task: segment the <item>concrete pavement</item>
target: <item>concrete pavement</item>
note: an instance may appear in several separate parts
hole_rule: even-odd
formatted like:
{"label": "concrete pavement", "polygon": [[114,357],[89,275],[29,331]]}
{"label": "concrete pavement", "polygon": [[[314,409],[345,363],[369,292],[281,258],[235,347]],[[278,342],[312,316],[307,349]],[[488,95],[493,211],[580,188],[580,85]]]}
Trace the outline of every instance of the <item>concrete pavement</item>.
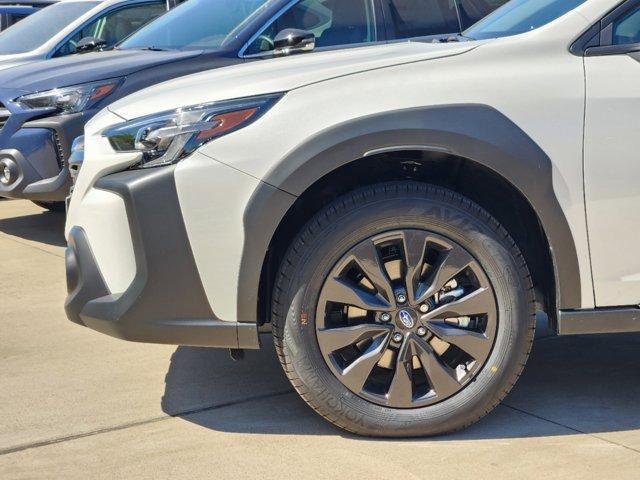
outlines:
{"label": "concrete pavement", "polygon": [[539,338],[523,378],[503,405],[475,426],[454,435],[433,439],[398,441],[362,439],[348,435],[328,425],[300,401],[282,374],[267,336],[262,351],[248,352],[243,362],[232,362],[225,351],[196,348],[134,344],[115,340],[70,323],[64,318],[63,214],[47,213],[26,201],[1,201],[0,210],[0,479],[36,478],[345,478],[365,475],[371,478],[477,479],[526,478],[640,478],[640,335]]}

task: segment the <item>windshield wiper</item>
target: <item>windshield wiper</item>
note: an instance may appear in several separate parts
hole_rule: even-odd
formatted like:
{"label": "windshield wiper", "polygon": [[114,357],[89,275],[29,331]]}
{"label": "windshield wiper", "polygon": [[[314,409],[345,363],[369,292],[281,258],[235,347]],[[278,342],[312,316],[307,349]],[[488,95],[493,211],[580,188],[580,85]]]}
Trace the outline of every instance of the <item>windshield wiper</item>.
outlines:
{"label": "windshield wiper", "polygon": [[456,35],[445,37],[439,39],[441,43],[450,43],[459,42],[470,41],[474,40],[473,38],[464,36],[465,35],[457,34]]}
{"label": "windshield wiper", "polygon": [[138,48],[141,50],[152,51],[168,51],[169,49],[152,46],[144,46],[146,47],[142,47]]}

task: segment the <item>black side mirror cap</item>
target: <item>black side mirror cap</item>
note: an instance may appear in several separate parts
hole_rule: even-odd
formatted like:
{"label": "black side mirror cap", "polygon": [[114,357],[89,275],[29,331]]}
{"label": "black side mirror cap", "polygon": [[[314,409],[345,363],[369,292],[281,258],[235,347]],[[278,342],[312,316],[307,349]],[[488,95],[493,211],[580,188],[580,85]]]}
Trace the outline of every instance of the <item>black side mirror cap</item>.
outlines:
{"label": "black side mirror cap", "polygon": [[76,53],[85,53],[98,50],[104,48],[108,43],[104,40],[99,38],[91,37],[85,37],[80,40],[76,46]]}
{"label": "black side mirror cap", "polygon": [[289,28],[281,31],[276,36],[274,40],[274,45],[273,56],[282,56],[313,51],[315,48],[315,35],[311,32],[298,29]]}

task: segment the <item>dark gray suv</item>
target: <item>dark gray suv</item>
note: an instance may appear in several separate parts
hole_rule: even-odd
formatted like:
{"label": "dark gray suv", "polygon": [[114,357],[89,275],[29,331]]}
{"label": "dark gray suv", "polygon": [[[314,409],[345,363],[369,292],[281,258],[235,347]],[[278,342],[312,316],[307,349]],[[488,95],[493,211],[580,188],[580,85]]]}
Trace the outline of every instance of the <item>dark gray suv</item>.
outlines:
{"label": "dark gray suv", "polygon": [[117,99],[153,84],[195,72],[302,51],[344,48],[376,43],[417,39],[428,41],[444,41],[461,32],[466,27],[507,0],[234,0],[190,0],[146,26],[112,50],[44,61],[9,69],[0,73],[0,196],[30,199],[50,208],[56,207],[68,195],[70,184],[68,165],[72,141],[82,134],[84,125],[95,113]]}

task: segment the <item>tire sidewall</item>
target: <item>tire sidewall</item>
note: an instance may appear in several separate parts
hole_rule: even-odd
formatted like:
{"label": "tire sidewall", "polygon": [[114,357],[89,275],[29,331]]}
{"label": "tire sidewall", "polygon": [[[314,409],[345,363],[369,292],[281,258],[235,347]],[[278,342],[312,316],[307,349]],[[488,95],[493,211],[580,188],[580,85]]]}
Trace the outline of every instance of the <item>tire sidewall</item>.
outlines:
{"label": "tire sidewall", "polygon": [[[307,390],[307,400],[335,423],[357,433],[395,436],[436,434],[457,429],[471,423],[500,400],[502,390],[509,389],[522,364],[519,355],[527,346],[527,321],[531,314],[524,295],[525,286],[508,244],[487,221],[472,213],[470,209],[447,198],[431,198],[416,193],[395,198],[365,199],[335,216],[324,214],[315,219],[316,233],[298,246],[298,261],[291,266],[289,280],[284,297],[284,306],[288,308],[284,330],[284,349],[295,372]],[[469,251],[482,267],[493,286],[497,302],[498,321],[495,344],[484,366],[463,390],[451,397],[433,405],[412,409],[395,409],[374,404],[353,393],[334,376],[321,353],[316,335],[315,314],[320,290],[327,275],[345,252],[364,239],[386,231],[411,228],[424,229],[451,239]]]}

